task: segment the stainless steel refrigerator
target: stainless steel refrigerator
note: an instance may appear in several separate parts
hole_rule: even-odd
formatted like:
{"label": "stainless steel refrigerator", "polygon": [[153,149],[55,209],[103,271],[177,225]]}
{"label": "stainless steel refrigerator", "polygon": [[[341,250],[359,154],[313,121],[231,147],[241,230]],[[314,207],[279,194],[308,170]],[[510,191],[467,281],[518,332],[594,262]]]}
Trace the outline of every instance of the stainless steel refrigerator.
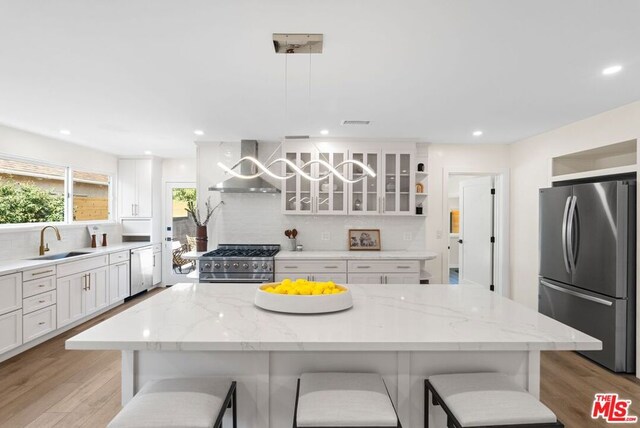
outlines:
{"label": "stainless steel refrigerator", "polygon": [[603,351],[580,352],[588,358],[614,371],[631,373],[635,371],[635,306],[636,180],[617,180],[569,185],[542,189],[539,196],[540,227],[539,311],[544,314],[603,341]]}

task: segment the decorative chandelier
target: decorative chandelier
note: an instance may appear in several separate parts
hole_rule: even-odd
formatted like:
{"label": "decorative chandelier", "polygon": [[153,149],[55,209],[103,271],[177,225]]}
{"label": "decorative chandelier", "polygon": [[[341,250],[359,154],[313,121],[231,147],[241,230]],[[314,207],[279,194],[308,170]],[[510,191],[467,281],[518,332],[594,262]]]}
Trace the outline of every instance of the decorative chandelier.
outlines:
{"label": "decorative chandelier", "polygon": [[[227,173],[235,177],[243,179],[252,179],[260,176],[266,174],[275,179],[282,180],[287,180],[298,175],[312,182],[317,182],[325,180],[329,178],[332,173],[334,177],[346,183],[356,183],[363,180],[367,176],[372,177],[376,177],[375,171],[368,166],[361,162],[356,160],[346,160],[334,166],[322,159],[311,160],[305,163],[300,167],[290,160],[285,158],[279,158],[272,161],[266,166],[253,157],[248,156],[242,158],[230,168],[220,161],[217,165]],[[361,168],[364,173],[355,179],[350,179],[341,174],[338,169],[348,164],[351,164]],[[249,175],[239,174],[233,170],[245,161],[252,162],[260,171],[255,174]],[[324,174],[315,178],[303,170],[314,164],[318,164],[324,166],[328,171]],[[269,168],[278,163],[283,163],[289,166],[295,172],[289,174],[279,175],[272,172]]]}
{"label": "decorative chandelier", "polygon": [[[334,166],[325,160],[321,159],[312,160],[299,166],[287,158],[279,158],[269,162],[274,153],[266,160],[269,164],[265,165],[252,156],[246,156],[230,167],[219,161],[217,166],[232,176],[242,179],[253,179],[265,174],[275,179],[282,180],[287,180],[297,175],[312,182],[319,182],[327,179],[332,175],[345,183],[357,183],[367,177],[376,177],[375,171],[367,165],[357,160],[346,160]],[[323,53],[323,34],[283,34],[275,33],[272,37],[276,54],[284,54],[284,70],[285,132],[288,113],[288,56],[292,54],[309,54],[309,105],[311,105],[311,60],[312,54]],[[354,179],[347,178],[338,170],[345,165],[355,165],[361,169],[363,173]],[[237,172],[233,170],[244,162],[252,162],[259,171],[254,174],[246,175]],[[303,170],[313,164],[318,164],[326,168],[327,172],[315,178]],[[284,163],[295,172],[283,175],[276,174],[269,170],[274,164]],[[276,150],[281,148],[282,144]]]}

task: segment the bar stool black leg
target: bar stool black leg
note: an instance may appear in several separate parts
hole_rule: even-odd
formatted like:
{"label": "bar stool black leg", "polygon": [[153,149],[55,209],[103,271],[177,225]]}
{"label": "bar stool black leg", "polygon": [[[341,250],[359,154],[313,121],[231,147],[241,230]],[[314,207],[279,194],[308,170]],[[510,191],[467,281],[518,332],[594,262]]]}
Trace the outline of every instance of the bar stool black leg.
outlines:
{"label": "bar stool black leg", "polygon": [[234,388],[232,395],[232,403],[233,401],[232,414],[233,428],[237,428],[237,405],[236,392],[236,388]]}

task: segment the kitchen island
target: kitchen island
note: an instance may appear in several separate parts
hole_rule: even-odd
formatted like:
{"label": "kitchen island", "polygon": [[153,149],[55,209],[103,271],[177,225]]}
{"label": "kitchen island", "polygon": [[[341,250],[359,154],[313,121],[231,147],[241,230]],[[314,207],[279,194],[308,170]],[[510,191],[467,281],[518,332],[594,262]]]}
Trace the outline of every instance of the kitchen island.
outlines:
{"label": "kitchen island", "polygon": [[[600,341],[505,298],[473,285],[348,285],[353,294],[354,307],[342,312],[320,315],[293,315],[268,312],[253,306],[256,284],[178,284],[66,341],[67,349],[113,349],[122,351],[122,399],[125,404],[144,383],[154,378],[184,376],[232,376],[238,383],[239,427],[277,428],[291,426],[297,377],[304,371],[360,371],[380,373],[384,378],[404,427],[422,427],[424,398],[423,381],[426,376],[441,373],[481,371],[505,372],[535,395],[539,394],[540,350],[601,350]],[[431,412],[438,426],[443,426],[444,416],[439,408]]]}

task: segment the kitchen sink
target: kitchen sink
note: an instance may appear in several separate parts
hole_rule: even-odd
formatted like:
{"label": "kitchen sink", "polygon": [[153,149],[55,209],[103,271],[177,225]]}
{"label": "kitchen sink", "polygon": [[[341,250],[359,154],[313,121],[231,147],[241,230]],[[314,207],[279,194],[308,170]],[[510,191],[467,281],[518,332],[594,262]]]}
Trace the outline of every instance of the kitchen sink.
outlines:
{"label": "kitchen sink", "polygon": [[88,254],[91,254],[88,252],[81,252],[73,251],[71,252],[67,252],[38,257],[29,259],[30,260],[56,260],[70,258]]}

